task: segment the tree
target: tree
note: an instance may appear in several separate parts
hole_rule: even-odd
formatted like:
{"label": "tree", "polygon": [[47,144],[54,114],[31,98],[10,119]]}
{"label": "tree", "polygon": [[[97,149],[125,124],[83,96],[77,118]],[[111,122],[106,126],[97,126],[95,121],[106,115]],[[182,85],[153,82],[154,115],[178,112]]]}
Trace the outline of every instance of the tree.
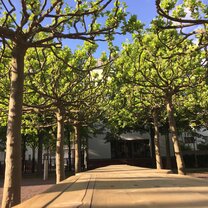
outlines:
{"label": "tree", "polygon": [[208,91],[206,82],[205,78],[197,87],[186,90],[186,94],[184,97],[183,93],[181,96],[179,93],[179,101],[178,103],[179,107],[178,111],[180,112],[180,117],[181,115],[184,124],[183,124],[189,131],[194,128],[198,129],[203,128],[208,128],[207,120],[208,116],[207,107],[208,106],[207,99],[206,100]]}
{"label": "tree", "polygon": [[[158,14],[162,17],[169,21],[164,22],[163,20],[158,21],[159,27],[169,29],[177,28],[180,29],[181,33],[188,37],[195,35],[199,38],[199,45],[205,48],[208,44],[207,38],[208,36],[208,27],[207,29],[208,22],[207,18],[208,12],[208,7],[204,0],[191,0],[193,1],[185,0],[181,1],[177,0],[155,0]],[[189,31],[184,29],[189,28]]]}
{"label": "tree", "polygon": [[[99,64],[102,66],[101,73],[98,73],[93,71],[89,72],[87,76],[82,80],[81,85],[83,87],[78,87],[77,91],[82,93],[77,93],[73,96],[75,99],[77,104],[72,106],[72,107],[69,111],[68,117],[71,124],[74,128],[75,134],[74,133],[75,155],[75,173],[81,172],[81,146],[87,146],[83,144],[83,135],[82,133],[84,129],[88,128],[88,129],[99,121],[102,115],[103,111],[103,106],[105,102],[105,98],[104,93],[106,85],[105,86],[106,81],[105,68],[109,61],[103,57],[103,61],[99,60]],[[98,67],[96,62],[96,68]],[[87,140],[86,136],[84,140]]]}
{"label": "tree", "polygon": [[[43,147],[49,141],[47,141],[50,137],[47,135],[50,134],[46,131],[48,131],[47,127],[51,127],[51,123],[54,123],[54,120],[51,115],[47,114],[39,113],[31,111],[33,110],[27,111],[25,111],[25,107],[24,106],[23,115],[23,119],[21,132],[22,136],[22,147],[23,145],[22,152],[22,170],[24,171],[26,166],[25,165],[25,155],[26,147],[31,147],[33,152],[32,155],[32,172],[35,172],[36,168],[37,168],[37,173],[40,174],[42,173],[42,159]],[[35,160],[35,156],[36,148],[38,151],[38,156],[37,167],[36,165]],[[35,100],[35,97],[32,97],[33,101]]]}
{"label": "tree", "polygon": [[[100,61],[101,66],[97,66],[97,61],[93,56],[93,54],[97,48],[96,44],[86,43],[73,53],[66,47],[61,50],[52,51],[48,51],[46,56],[39,56],[37,57],[33,55],[28,60],[26,65],[31,71],[35,71],[37,66],[36,60],[39,59],[40,64],[44,62],[46,66],[32,77],[28,76],[26,79],[27,94],[25,102],[29,109],[36,109],[42,113],[50,112],[55,114],[57,131],[56,166],[56,182],[58,183],[64,179],[64,156],[63,147],[65,123],[68,121],[75,127],[75,141],[76,165],[75,172],[81,172],[81,163],[80,161],[81,149],[80,130],[82,125],[87,123],[86,120],[91,121],[90,116],[93,117],[96,111],[94,105],[102,93],[97,89],[100,89],[105,79],[94,72],[107,64]],[[108,62],[107,56],[103,55],[101,59],[106,59],[106,62]]]}
{"label": "tree", "polygon": [[[1,128],[0,133],[1,131],[0,136],[1,151],[4,151],[6,146],[5,147],[6,139],[6,134],[7,116],[8,97],[9,87],[9,81],[10,83],[9,76],[9,58],[8,60],[9,55],[9,51],[6,52],[6,53],[8,57],[6,58],[2,58],[0,65],[0,130]],[[3,51],[1,50],[0,50],[1,52]]]}
{"label": "tree", "polygon": [[152,110],[152,114],[154,126],[154,138],[155,148],[156,164],[156,168],[158,169],[162,169],[163,166],[162,163],[160,148],[160,144],[159,127],[159,120],[158,122],[159,113],[160,107],[159,109],[156,105]]}
{"label": "tree", "polygon": [[[26,106],[33,109],[37,109],[43,113],[49,112],[53,113],[55,118],[57,131],[56,150],[56,184],[65,179],[64,160],[64,152],[63,148],[64,142],[64,126],[67,119],[66,115],[71,106],[75,104],[77,100],[74,99],[78,93],[82,93],[82,81],[87,74],[85,67],[87,61],[89,66],[93,67],[93,60],[90,62],[91,56],[85,53],[86,48],[77,50],[73,54],[67,46],[61,50],[57,50],[47,51],[47,55],[36,54],[35,57],[32,53],[26,65],[30,70],[35,71],[37,70],[37,59],[40,64],[45,63],[42,70],[34,75],[26,77],[26,84],[27,96],[25,96],[25,100]],[[95,44],[89,44],[94,47],[92,48],[96,47]],[[78,72],[73,72],[76,68]]]}
{"label": "tree", "polygon": [[[134,36],[136,37],[133,43],[125,45],[123,59],[125,60],[121,64],[120,74],[126,74],[133,80],[132,82],[148,89],[158,89],[154,95],[159,97],[166,103],[166,107],[172,139],[174,146],[178,170],[178,174],[184,174],[184,164],[180,149],[174,115],[174,109],[175,95],[184,90],[190,87],[193,87],[200,83],[203,78],[201,72],[205,69],[202,65],[206,62],[203,61],[204,56],[203,52],[199,53],[192,49],[196,47],[190,40],[182,41],[181,45],[177,47],[177,42],[184,39],[178,34],[176,30],[169,30],[159,34],[155,34],[150,31],[142,36]],[[154,92],[154,90],[150,90],[148,91]]]}
{"label": "tree", "polygon": [[[111,88],[114,88],[116,91],[108,107],[108,112],[110,108],[111,109],[109,121],[112,122],[116,122],[116,126],[121,125],[122,129],[126,126],[131,126],[133,127],[139,124],[142,126],[154,126],[154,144],[156,164],[157,169],[162,169],[162,163],[160,151],[159,124],[159,120],[160,115],[159,111],[164,107],[164,103],[160,98],[160,91],[153,87],[151,88],[143,87],[142,82],[142,77],[135,79],[135,76],[139,76],[138,74],[136,75],[133,69],[134,65],[128,64],[134,62],[135,65],[136,58],[133,60],[133,52],[131,58],[127,56],[130,54],[127,52],[128,44],[124,44],[123,47],[124,48],[119,57],[112,66],[115,70],[112,79],[110,80]],[[138,54],[134,54],[136,57]]]}
{"label": "tree", "polygon": [[[21,126],[22,106],[23,96],[24,74],[24,58],[28,48],[35,47],[42,47],[61,46],[61,39],[76,39],[92,41],[101,40],[110,38],[125,16],[118,0],[116,0],[111,12],[105,10],[114,0],[102,1],[76,1],[74,5],[70,6],[63,1],[57,0],[48,2],[46,1],[43,2],[38,0],[27,1],[23,0],[18,4],[14,4],[10,1],[8,2],[3,0],[1,3],[1,12],[3,15],[0,20],[0,35],[3,48],[9,47],[12,51],[11,66],[11,71],[10,75],[11,79],[9,105],[7,132],[7,140],[6,163],[5,177],[2,207],[12,207],[20,202],[21,165]],[[105,23],[99,20],[104,16],[106,17]],[[100,35],[102,35],[99,38],[95,38]]]}

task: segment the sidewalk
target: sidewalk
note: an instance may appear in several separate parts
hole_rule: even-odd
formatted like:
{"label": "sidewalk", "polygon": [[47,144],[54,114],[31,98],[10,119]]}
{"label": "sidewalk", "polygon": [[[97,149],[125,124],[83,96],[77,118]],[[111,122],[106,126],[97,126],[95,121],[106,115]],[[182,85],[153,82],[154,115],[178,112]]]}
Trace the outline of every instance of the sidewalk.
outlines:
{"label": "sidewalk", "polygon": [[208,180],[194,178],[187,176],[179,176],[175,174],[167,174],[167,171],[156,171],[155,169],[141,168],[125,165],[115,165],[113,166],[109,166],[78,174],[78,175],[70,177],[61,183],[54,186],[45,192],[34,197],[15,207],[18,208],[41,208],[39,207],[57,208],[125,208],[131,207],[136,208],[208,208]]}

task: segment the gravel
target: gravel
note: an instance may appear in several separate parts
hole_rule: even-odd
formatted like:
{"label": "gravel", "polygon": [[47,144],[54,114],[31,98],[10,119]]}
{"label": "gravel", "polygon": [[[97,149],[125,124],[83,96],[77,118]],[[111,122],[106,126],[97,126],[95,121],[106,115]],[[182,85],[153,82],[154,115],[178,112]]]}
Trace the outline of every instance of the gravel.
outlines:
{"label": "gravel", "polygon": [[[34,178],[30,176],[22,179],[21,197],[22,202],[38,194],[43,192],[49,188],[53,185],[55,184],[55,177],[53,177],[45,181],[43,181],[43,179],[35,177]],[[0,179],[0,208],[1,208],[1,204],[3,191],[3,181],[4,180]]]}

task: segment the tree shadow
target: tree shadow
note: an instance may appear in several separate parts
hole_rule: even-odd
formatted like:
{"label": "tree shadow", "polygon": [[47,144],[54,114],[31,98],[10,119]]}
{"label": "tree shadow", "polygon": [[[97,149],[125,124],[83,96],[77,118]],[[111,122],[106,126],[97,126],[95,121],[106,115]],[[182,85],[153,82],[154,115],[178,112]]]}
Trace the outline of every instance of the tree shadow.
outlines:
{"label": "tree shadow", "polygon": [[187,176],[180,176],[173,174],[160,174],[155,172],[154,170],[142,168],[142,169],[129,167],[129,171],[125,166],[123,170],[116,168],[109,168],[98,169],[75,175],[75,176],[70,177],[61,183],[53,186],[35,198],[28,201],[27,206],[22,207],[30,207],[31,205],[38,205],[35,207],[89,207],[104,208],[108,207],[115,208],[131,207],[172,208],[190,208],[194,207],[198,208],[207,207],[208,201],[208,181],[203,179],[198,179]]}

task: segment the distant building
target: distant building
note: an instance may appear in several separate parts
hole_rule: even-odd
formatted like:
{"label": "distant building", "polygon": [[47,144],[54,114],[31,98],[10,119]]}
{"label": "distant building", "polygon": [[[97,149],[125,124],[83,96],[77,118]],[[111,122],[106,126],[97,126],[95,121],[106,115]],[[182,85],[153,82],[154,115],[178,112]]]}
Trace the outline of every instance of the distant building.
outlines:
{"label": "distant building", "polygon": [[[89,168],[92,168],[105,165],[119,163],[126,163],[134,165],[153,167],[154,165],[154,150],[153,139],[148,132],[144,133],[136,132],[128,132],[130,133],[121,134],[119,139],[114,139],[110,141],[105,141],[105,134],[99,134],[94,138],[88,140],[88,164]],[[166,150],[165,139],[162,135],[160,141],[161,151],[161,155],[164,156],[166,155]],[[170,143],[170,153],[173,157],[173,146],[171,141]]]}
{"label": "distant building", "polygon": [[[154,144],[149,132],[142,133],[140,132],[130,132],[120,135],[119,139],[105,140],[107,131],[106,133],[98,134],[88,139],[88,146],[82,146],[82,164],[83,170],[87,168],[91,169],[97,167],[113,164],[125,164],[136,165],[146,167],[155,167],[155,159]],[[179,136],[186,167],[208,167],[208,149],[200,150],[198,149],[198,145],[203,141],[208,147],[208,140],[206,134],[208,135],[208,131],[202,131],[198,132],[203,134],[203,138],[199,136],[193,136],[188,133],[183,133]],[[160,148],[164,166],[165,166],[166,162],[166,152],[169,151],[172,162],[173,167],[175,167],[174,152],[172,143],[171,139],[171,135],[169,135],[169,140],[168,144],[169,148],[167,148],[167,139],[164,135],[160,135]],[[30,173],[31,169],[32,157],[33,153],[31,148],[27,146],[25,154],[25,171]],[[55,170],[55,153],[43,150],[43,155],[42,159],[44,160],[46,155],[49,154],[49,170]],[[65,166],[67,167],[69,164],[69,151],[68,146],[64,145],[64,152]],[[5,156],[5,152],[0,152],[0,174],[3,174]],[[71,163],[73,169],[74,159],[74,146],[72,143],[71,148]],[[35,155],[35,163],[37,164],[38,152],[36,148]]]}
{"label": "distant building", "polygon": [[[119,139],[116,140],[106,141],[105,134],[99,134],[92,139],[88,139],[88,167],[92,168],[111,164],[124,163],[147,167],[155,167],[155,160],[154,141],[151,137],[149,132],[144,133],[136,132],[130,132],[125,134],[121,134]],[[201,138],[200,135],[193,136],[189,133],[184,132],[179,137],[182,152],[184,157],[185,163],[187,167],[208,167],[208,149],[203,151],[198,149],[198,145],[203,141],[205,137]],[[168,142],[167,144],[167,139],[164,135],[160,135],[160,148],[161,154],[163,161],[163,166],[166,167],[166,152],[169,151],[170,158],[173,169],[176,167],[174,156],[174,150],[173,145],[170,133]]]}

